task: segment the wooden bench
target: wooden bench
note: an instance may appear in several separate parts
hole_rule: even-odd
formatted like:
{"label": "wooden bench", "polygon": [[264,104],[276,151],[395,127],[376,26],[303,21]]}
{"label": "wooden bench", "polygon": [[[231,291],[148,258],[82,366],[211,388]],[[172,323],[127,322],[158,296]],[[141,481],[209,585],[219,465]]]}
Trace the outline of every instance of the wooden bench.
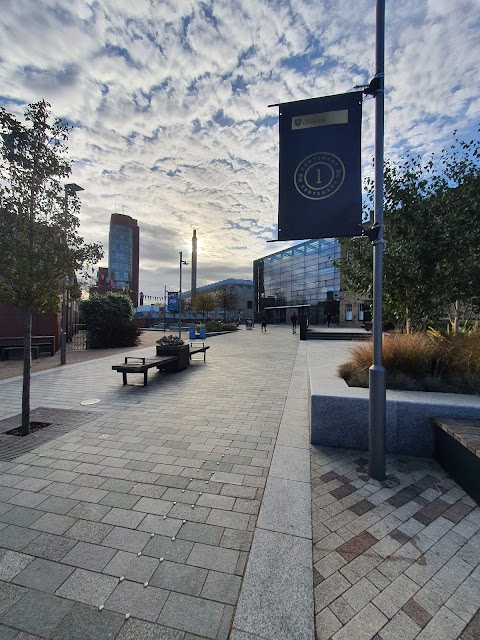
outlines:
{"label": "wooden bench", "polygon": [[155,367],[159,370],[170,363],[175,362],[178,360],[177,356],[165,357],[155,357],[151,358],[137,357],[129,356],[131,357],[125,357],[125,362],[122,364],[112,366],[112,369],[122,373],[123,379],[123,385],[127,385],[127,373],[143,373],[144,377],[144,386],[146,386],[148,382],[148,370]]}
{"label": "wooden bench", "polygon": [[210,347],[211,346],[207,346],[206,347],[204,343],[202,343],[202,347],[196,347],[197,346],[192,343],[190,345],[189,356],[191,361],[193,355],[194,355],[198,353],[203,353],[203,357],[205,363],[206,360],[206,352]]}
{"label": "wooden bench", "polygon": [[[16,355],[23,356],[24,350],[24,346],[10,346],[6,347],[1,347],[0,358],[2,361],[10,359],[10,355]],[[39,345],[31,345],[31,351],[32,359],[37,359],[39,355]]]}
{"label": "wooden bench", "polygon": [[[55,340],[54,336],[32,336],[31,341],[32,347],[38,347],[38,353],[48,352],[51,356],[55,356]],[[7,348],[11,347],[23,349],[24,339],[20,336],[18,337],[4,337],[0,338],[0,353]]]}
{"label": "wooden bench", "polygon": [[466,420],[447,418],[432,418],[435,430],[435,457],[442,466],[455,480],[476,502],[480,505],[480,420]]}

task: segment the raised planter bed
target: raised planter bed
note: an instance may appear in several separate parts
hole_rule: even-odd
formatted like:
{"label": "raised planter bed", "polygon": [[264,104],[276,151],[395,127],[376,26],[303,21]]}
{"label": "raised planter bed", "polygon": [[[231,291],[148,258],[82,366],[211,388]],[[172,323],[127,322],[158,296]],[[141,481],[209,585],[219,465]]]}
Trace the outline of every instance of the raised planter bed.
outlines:
{"label": "raised planter bed", "polygon": [[165,365],[165,370],[172,372],[179,371],[187,368],[190,364],[189,345],[170,346],[156,345],[156,356],[175,356],[179,359],[175,362]]}
{"label": "raised planter bed", "polygon": [[[322,363],[320,367],[315,360],[320,352],[313,352],[308,374],[309,388],[310,429],[311,443],[326,446],[364,450],[368,450],[368,406],[369,390],[364,388],[350,387],[336,373],[337,364],[345,359],[338,347],[333,343],[324,343],[328,346],[322,347]],[[433,457],[435,448],[434,428],[432,418],[439,415],[444,418],[480,420],[480,397],[471,395],[387,390],[386,397],[386,452],[417,456]],[[330,362],[327,368],[325,361]]]}

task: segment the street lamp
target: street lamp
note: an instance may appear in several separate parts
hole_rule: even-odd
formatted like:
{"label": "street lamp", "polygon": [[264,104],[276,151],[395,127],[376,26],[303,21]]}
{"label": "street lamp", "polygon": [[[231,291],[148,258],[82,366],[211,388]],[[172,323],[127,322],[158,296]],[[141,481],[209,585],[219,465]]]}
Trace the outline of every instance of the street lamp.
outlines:
{"label": "street lamp", "polygon": [[181,323],[182,289],[182,266],[188,264],[188,262],[184,261],[182,258],[182,251],[180,251],[179,254],[179,337],[181,340]]}
{"label": "street lamp", "polygon": [[[66,343],[67,321],[67,299],[66,278],[64,278],[63,285],[61,319],[61,365],[66,364]],[[75,183],[69,183],[64,185],[64,203],[65,223],[68,215],[68,193],[73,194],[77,192],[85,190]],[[66,230],[64,230],[64,239],[66,242]]]}

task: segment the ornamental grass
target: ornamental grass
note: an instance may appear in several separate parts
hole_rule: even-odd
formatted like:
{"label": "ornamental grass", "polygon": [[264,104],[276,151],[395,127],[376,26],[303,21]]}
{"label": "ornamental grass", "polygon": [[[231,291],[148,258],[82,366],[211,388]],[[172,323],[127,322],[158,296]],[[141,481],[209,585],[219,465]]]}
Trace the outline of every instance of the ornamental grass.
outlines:
{"label": "ornamental grass", "polygon": [[[386,335],[383,339],[383,366],[385,367],[387,388],[409,390],[475,394],[480,395],[480,332],[476,330],[458,333],[454,335],[442,333],[430,329],[427,333],[395,334]],[[348,361],[338,367],[338,374],[351,386],[368,387],[368,374],[372,361],[373,343],[368,341],[354,348]]]}

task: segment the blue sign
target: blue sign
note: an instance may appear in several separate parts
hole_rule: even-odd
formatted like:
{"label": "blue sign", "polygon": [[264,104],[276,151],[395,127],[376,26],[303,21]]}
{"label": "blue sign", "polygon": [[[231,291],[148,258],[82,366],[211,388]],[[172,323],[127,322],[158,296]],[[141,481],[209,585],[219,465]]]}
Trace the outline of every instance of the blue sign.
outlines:
{"label": "blue sign", "polygon": [[362,210],[361,187],[361,138],[362,92],[344,94],[281,104],[279,106],[280,155],[279,166],[279,195],[278,240],[312,239],[361,235]]}
{"label": "blue sign", "polygon": [[179,296],[178,292],[167,292],[168,300],[167,310],[168,312],[177,313],[179,310]]}

